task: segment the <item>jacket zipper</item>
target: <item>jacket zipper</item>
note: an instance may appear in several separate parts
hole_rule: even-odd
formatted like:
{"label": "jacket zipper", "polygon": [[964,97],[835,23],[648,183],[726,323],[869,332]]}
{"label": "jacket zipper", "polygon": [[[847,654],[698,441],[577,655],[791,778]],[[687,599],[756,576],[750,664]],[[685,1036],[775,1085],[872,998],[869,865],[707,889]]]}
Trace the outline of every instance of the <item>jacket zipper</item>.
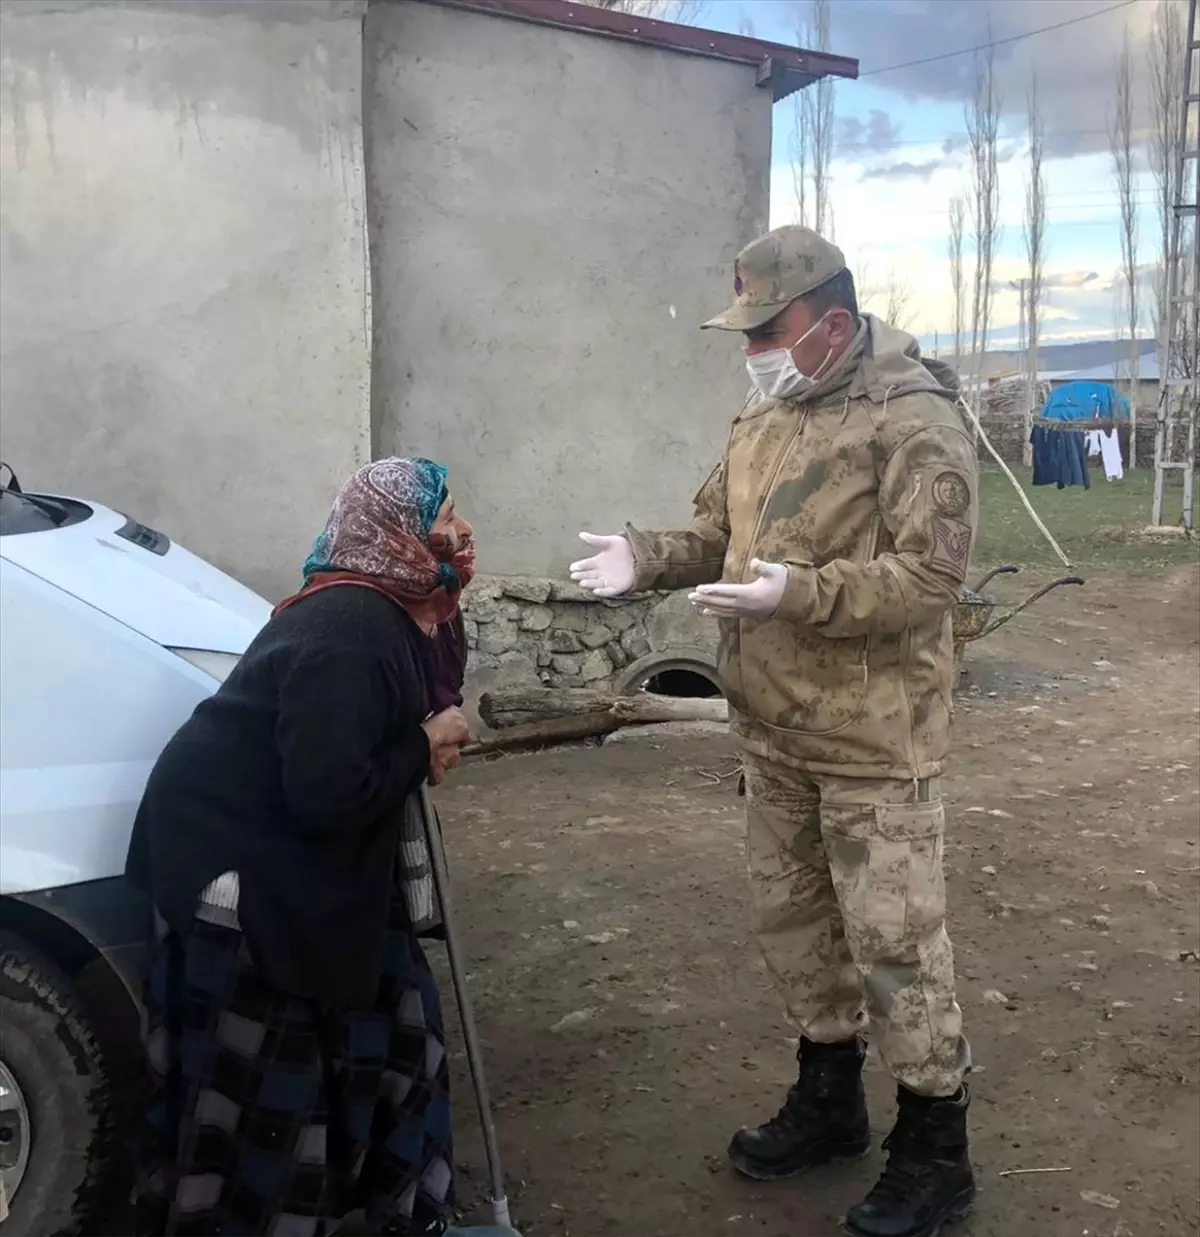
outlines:
{"label": "jacket zipper", "polygon": [[[911,630],[906,629],[903,635],[903,652],[901,660],[901,687],[908,724],[907,729],[907,745],[910,762],[914,792],[914,803],[919,801],[920,784],[919,769],[914,738],[915,721],[910,698],[908,694],[908,677],[911,664]],[[897,577],[896,583],[899,588],[901,583]]]}
{"label": "jacket zipper", "polygon": [[807,422],[809,410],[804,408],[796,427],[781,449],[775,460],[771,474],[759,504],[755,526],[739,567],[738,582],[744,581],[746,568],[755,550],[762,528],[763,521],[768,504],[784,462],[794,443],[802,432]]}
{"label": "jacket zipper", "polygon": [[[906,714],[908,719],[908,745],[910,762],[912,770],[914,802],[919,802],[921,793],[918,763],[915,742],[915,719],[908,690],[912,651],[912,638],[911,629],[906,627],[903,635],[902,684]],[[909,503],[910,508],[916,502],[921,490],[923,479],[923,471],[918,471],[913,478],[913,488]],[[898,587],[901,581],[897,580]]]}

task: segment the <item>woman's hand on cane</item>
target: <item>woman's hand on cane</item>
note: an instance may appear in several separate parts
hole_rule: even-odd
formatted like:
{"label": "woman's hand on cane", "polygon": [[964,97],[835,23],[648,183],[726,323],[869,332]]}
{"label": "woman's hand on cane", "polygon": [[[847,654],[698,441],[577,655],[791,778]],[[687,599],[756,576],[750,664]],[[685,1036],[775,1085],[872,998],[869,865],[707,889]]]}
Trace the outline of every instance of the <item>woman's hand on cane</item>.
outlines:
{"label": "woman's hand on cane", "polygon": [[461,747],[470,740],[469,727],[466,717],[458,707],[450,707],[426,720],[423,725],[429,741],[430,753],[429,783],[436,786],[443,782],[447,773],[458,765]]}

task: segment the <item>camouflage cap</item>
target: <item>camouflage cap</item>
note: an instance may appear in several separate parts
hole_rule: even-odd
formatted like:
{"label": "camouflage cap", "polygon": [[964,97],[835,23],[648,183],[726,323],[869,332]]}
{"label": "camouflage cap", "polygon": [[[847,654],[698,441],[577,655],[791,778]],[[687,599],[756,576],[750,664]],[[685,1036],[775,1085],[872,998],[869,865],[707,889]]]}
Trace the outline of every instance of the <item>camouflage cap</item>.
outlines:
{"label": "camouflage cap", "polygon": [[739,253],[734,264],[735,303],[726,311],[702,324],[702,329],[712,328],[733,331],[748,331],[764,325],[796,299],[816,289],[846,268],[845,256],[838,247],[806,227],[790,225],[774,229],[753,242]]}

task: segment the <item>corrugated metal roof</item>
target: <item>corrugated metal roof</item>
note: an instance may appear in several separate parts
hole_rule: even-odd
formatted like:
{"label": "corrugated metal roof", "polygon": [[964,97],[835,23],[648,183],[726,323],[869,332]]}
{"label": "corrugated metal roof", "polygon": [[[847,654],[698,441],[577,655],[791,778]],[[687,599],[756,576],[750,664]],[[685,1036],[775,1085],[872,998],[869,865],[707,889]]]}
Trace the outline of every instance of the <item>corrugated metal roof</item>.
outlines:
{"label": "corrugated metal roof", "polygon": [[858,78],[858,60],[767,41],[630,15],[567,0],[423,0],[445,6],[479,11],[499,16],[565,28],[679,52],[750,65],[757,70],[757,85],[770,88],[776,102],[824,77]]}
{"label": "corrugated metal roof", "polygon": [[[1055,381],[1091,381],[1128,383],[1131,368],[1128,359],[1122,359],[1117,361],[1065,374],[1055,376]],[[1139,356],[1139,380],[1158,382],[1160,376],[1157,355],[1152,352]]]}

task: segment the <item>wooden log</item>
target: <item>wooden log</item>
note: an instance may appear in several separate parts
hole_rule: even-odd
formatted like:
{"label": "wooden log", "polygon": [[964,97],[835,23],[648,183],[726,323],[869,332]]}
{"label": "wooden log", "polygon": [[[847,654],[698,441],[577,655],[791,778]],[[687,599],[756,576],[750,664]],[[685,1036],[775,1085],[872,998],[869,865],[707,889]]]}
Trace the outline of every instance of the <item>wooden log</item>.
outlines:
{"label": "wooden log", "polygon": [[504,692],[485,693],[480,702],[480,716],[500,733],[483,737],[461,749],[464,758],[545,747],[597,737],[627,726],[686,721],[728,721],[728,707],[723,699],[694,699],[663,697],[646,693],[624,696],[579,689],[515,689]]}
{"label": "wooden log", "polygon": [[593,713],[572,717],[556,718],[512,727],[476,740],[460,749],[462,758],[479,757],[514,751],[526,750],[574,742],[608,733],[620,726],[608,713]]}
{"label": "wooden log", "polygon": [[646,693],[620,695],[584,689],[516,688],[484,693],[480,701],[480,715],[491,728],[501,730],[538,724],[551,719],[606,719],[606,725],[592,733],[600,733],[623,726],[683,721],[725,721],[729,718],[726,702],[720,698],[678,698]]}

